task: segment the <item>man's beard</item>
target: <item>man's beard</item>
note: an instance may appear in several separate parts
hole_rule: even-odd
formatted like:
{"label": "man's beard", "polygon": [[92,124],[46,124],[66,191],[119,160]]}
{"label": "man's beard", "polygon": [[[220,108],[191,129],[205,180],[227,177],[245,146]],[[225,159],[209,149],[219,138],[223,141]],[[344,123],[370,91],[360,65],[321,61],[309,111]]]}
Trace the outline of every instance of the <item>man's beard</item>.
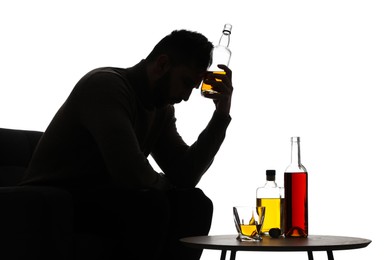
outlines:
{"label": "man's beard", "polygon": [[171,74],[172,73],[168,72],[156,82],[155,88],[153,91],[153,100],[156,107],[162,107],[168,105],[170,102],[169,98],[170,94],[170,90]]}

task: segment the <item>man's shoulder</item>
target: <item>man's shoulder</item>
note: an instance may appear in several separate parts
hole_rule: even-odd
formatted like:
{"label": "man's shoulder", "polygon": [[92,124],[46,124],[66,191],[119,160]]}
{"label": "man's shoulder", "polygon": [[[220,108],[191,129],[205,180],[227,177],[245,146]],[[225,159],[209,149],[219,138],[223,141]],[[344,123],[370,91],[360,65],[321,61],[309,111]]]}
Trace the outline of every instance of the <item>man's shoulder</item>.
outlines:
{"label": "man's shoulder", "polygon": [[120,68],[112,67],[101,67],[92,70],[85,74],[77,83],[74,90],[79,91],[98,91],[99,89],[104,90],[125,89],[130,90],[129,86],[130,84],[127,79],[125,74],[125,70]]}
{"label": "man's shoulder", "polygon": [[114,103],[120,101],[124,104],[126,104],[134,102],[136,98],[136,94],[124,75],[120,71],[121,69],[110,67],[103,67],[92,70],[83,76],[75,86],[68,98],[69,101],[74,101],[80,104],[85,104],[92,105],[93,102],[97,106],[102,106],[102,101]]}
{"label": "man's shoulder", "polygon": [[96,68],[88,72],[84,77],[85,78],[93,78],[97,77],[102,78],[118,78],[125,79],[125,70],[121,68],[113,67],[98,67],[100,68]]}

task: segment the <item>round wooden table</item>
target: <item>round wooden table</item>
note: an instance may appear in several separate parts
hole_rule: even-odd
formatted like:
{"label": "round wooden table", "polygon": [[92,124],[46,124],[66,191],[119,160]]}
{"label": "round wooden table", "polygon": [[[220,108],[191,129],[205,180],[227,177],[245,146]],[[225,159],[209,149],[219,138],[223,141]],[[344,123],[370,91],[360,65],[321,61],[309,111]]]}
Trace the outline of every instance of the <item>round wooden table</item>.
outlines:
{"label": "round wooden table", "polygon": [[251,242],[248,241],[242,242],[236,239],[237,235],[217,235],[213,236],[201,236],[182,238],[180,241],[187,246],[195,248],[221,250],[221,260],[225,260],[227,251],[231,251],[230,260],[234,260],[237,251],[273,251],[277,252],[294,251],[307,251],[309,260],[313,260],[313,251],[326,251],[329,260],[333,260],[333,250],[343,250],[363,248],[367,246],[371,243],[371,240],[362,238],[337,236],[315,235],[310,235],[306,238],[271,238],[268,236],[263,236],[263,241]]}

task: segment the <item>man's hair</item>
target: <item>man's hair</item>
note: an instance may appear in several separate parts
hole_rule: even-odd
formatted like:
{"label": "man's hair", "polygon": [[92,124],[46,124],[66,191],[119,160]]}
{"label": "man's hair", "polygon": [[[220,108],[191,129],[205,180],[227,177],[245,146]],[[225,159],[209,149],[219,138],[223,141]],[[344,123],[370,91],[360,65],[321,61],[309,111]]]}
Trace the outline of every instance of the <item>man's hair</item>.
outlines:
{"label": "man's hair", "polygon": [[209,67],[212,61],[212,55],[213,44],[203,35],[197,32],[190,31],[186,30],[175,30],[170,34],[166,36],[158,43],[147,57],[146,60],[151,61],[158,57],[158,56],[162,54],[166,54],[169,56],[170,60],[174,66],[179,65],[184,65],[192,67],[194,66],[198,69],[205,70]]}

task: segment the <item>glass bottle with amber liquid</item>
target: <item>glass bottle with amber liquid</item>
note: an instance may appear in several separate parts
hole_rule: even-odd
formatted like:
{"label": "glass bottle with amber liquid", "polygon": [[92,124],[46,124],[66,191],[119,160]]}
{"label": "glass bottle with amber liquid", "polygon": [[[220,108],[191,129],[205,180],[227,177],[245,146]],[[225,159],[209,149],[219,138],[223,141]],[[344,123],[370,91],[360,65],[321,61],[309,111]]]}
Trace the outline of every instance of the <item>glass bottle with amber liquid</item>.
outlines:
{"label": "glass bottle with amber liquid", "polygon": [[282,211],[284,203],[284,195],[282,192],[283,188],[279,187],[275,180],[276,172],[275,170],[266,170],[266,181],[264,185],[256,189],[256,203],[257,207],[263,206],[266,207],[265,212],[265,216],[261,232],[262,234],[269,235],[269,229],[275,228],[283,230],[282,223]]}
{"label": "glass bottle with amber liquid", "polygon": [[[229,49],[230,37],[232,29],[232,24],[225,24],[222,33],[221,37],[220,37],[218,45],[214,46],[212,53],[212,63],[209,68],[207,73],[220,74],[226,74],[225,71],[218,67],[217,65],[221,64],[224,65],[229,66],[231,55],[231,50]],[[212,86],[208,84],[202,83],[201,92],[203,96],[208,95],[208,97],[212,98],[212,95],[218,94],[218,91],[213,90]]]}
{"label": "glass bottle with amber liquid", "polygon": [[284,175],[285,203],[284,219],[285,225],[285,237],[308,237],[308,176],[306,168],[301,164],[300,143],[300,137],[291,137],[291,163],[286,169]]}

